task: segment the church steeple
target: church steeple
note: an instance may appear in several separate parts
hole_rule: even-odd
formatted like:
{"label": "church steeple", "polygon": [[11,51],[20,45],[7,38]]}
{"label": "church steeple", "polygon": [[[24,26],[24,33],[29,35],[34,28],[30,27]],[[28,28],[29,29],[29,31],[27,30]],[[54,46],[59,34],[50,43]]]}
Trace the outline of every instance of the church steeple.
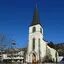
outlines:
{"label": "church steeple", "polygon": [[32,22],[30,26],[31,26],[35,25],[40,24],[39,16],[38,15],[38,10],[37,5],[36,3],[36,8],[35,9],[33,18]]}

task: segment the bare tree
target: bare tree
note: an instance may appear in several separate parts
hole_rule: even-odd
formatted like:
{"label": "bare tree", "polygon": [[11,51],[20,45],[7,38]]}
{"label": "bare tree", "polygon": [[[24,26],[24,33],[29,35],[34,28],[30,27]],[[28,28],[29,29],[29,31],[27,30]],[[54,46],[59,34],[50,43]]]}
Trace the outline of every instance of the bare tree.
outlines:
{"label": "bare tree", "polygon": [[15,40],[9,40],[9,45],[10,43],[8,52],[10,53],[11,57],[11,62],[12,62],[14,51],[15,53],[15,48],[16,44]]}
{"label": "bare tree", "polygon": [[[13,54],[12,56],[13,53],[11,53],[15,51],[14,50],[16,43],[14,40],[11,40],[7,39],[5,35],[1,34],[0,35],[0,61],[3,62],[3,53],[9,54],[9,51],[11,55],[12,58]],[[8,62],[8,61],[9,60],[5,61]],[[10,51],[10,50],[11,50],[12,51]]]}
{"label": "bare tree", "polygon": [[1,56],[1,60],[0,61],[4,61],[3,60],[2,56],[4,51],[8,48],[8,43],[7,39],[4,35],[0,34],[0,48]]}

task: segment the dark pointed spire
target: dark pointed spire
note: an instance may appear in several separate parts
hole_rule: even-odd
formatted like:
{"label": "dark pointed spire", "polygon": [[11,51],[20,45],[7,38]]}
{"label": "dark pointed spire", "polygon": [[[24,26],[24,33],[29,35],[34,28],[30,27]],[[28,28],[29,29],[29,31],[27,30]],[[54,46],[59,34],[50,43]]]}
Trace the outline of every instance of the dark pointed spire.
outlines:
{"label": "dark pointed spire", "polygon": [[36,3],[36,8],[35,9],[33,18],[32,22],[30,26],[31,26],[35,25],[40,24],[39,16],[38,15],[38,10],[37,5]]}

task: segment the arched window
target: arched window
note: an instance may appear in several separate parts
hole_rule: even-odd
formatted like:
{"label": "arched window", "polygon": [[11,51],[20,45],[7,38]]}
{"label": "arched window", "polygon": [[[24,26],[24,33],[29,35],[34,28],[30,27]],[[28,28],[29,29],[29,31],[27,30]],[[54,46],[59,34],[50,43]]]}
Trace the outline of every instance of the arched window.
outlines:
{"label": "arched window", "polygon": [[37,31],[36,30],[36,27],[33,27],[32,33],[33,32]]}
{"label": "arched window", "polygon": [[33,38],[33,46],[32,47],[34,51],[35,48],[35,38]]}
{"label": "arched window", "polygon": [[39,37],[38,42],[39,44],[38,45],[40,49],[40,39]]}
{"label": "arched window", "polygon": [[33,56],[37,56],[34,54],[33,52]]}
{"label": "arched window", "polygon": [[42,29],[40,27],[40,33],[42,33]]}

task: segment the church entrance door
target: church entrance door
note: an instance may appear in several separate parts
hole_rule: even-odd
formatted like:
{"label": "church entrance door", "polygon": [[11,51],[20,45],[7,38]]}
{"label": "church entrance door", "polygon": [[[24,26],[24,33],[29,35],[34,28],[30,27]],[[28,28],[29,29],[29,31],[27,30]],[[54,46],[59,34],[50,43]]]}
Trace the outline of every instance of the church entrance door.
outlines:
{"label": "church entrance door", "polygon": [[32,57],[32,62],[36,62],[36,56],[33,52]]}

